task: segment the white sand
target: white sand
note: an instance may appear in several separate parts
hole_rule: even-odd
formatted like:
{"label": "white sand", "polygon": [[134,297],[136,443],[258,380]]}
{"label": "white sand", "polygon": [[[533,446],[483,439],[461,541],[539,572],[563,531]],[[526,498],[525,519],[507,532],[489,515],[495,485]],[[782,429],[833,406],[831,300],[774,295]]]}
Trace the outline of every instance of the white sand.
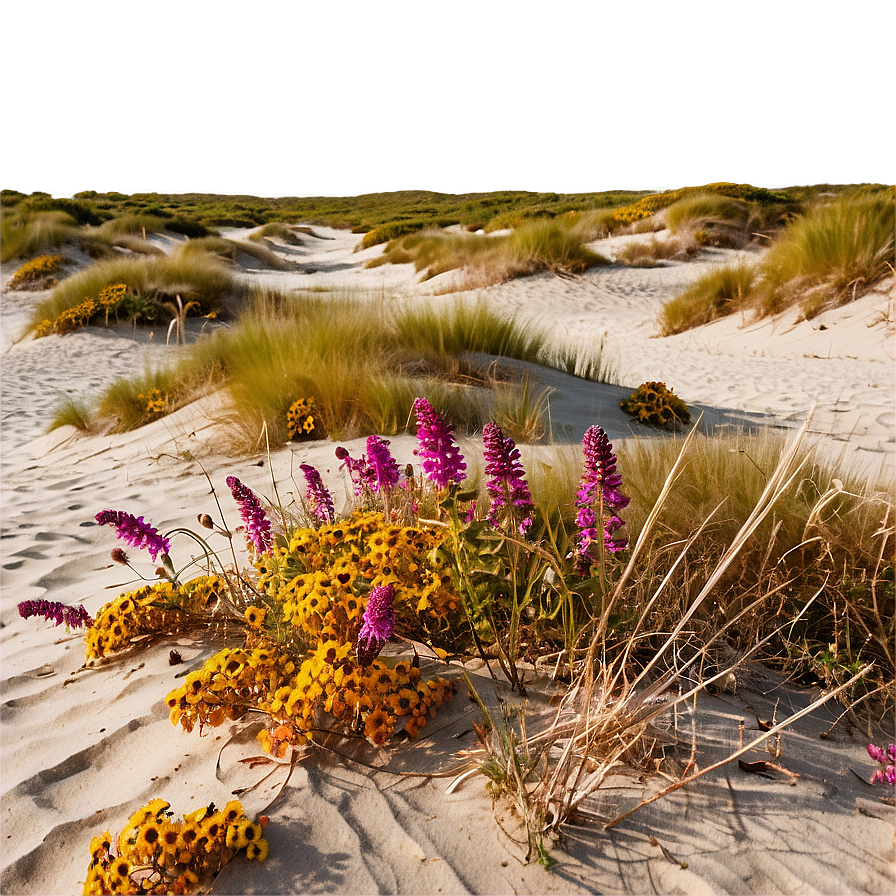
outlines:
{"label": "white sand", "polygon": [[[91,612],[135,582],[108,558],[115,534],[92,523],[95,512],[108,506],[144,516],[162,529],[195,524],[196,513],[213,509],[199,458],[223,495],[225,477],[233,473],[263,494],[271,494],[271,469],[216,455],[209,399],[133,433],[84,439],[68,429],[42,435],[50,411],[61,396],[95,392],[110,380],[166,353],[156,334],[151,342],[97,329],[9,346],[36,295],[2,293],[2,602],[0,608],[2,663],[2,893],[72,893],[84,879],[90,838],[108,827],[114,831],[146,800],[161,795],[180,813],[261,778],[235,761],[256,748],[228,740],[242,728],[229,724],[201,738],[171,727],[162,700],[212,650],[186,639],[165,643],[84,674],[71,675],[83,662],[82,638],[16,614],[18,601],[42,597],[85,606]],[[840,725],[826,742],[817,736],[835,717],[825,709],[785,736],[784,765],[801,775],[796,787],[726,768],[638,813],[610,833],[593,824],[570,828],[553,873],[519,863],[524,851],[500,831],[480,778],[472,778],[446,797],[447,778],[399,777],[394,772],[453,769],[456,750],[474,747],[472,706],[461,692],[412,745],[362,752],[378,772],[322,754],[304,759],[270,813],[271,857],[261,866],[236,858],[217,881],[214,892],[623,893],[891,893],[894,885],[894,814],[875,801],[879,791],[859,781],[873,770],[861,737]],[[730,319],[669,340],[651,339],[660,302],[727,253],[710,260],[652,270],[602,269],[571,280],[542,275],[484,290],[489,303],[537,321],[565,340],[604,340],[626,385],[661,378],[689,403],[757,413],[789,425],[818,401],[815,425],[825,444],[871,471],[893,468],[893,289],[794,327],[790,317],[754,326]],[[439,284],[417,284],[410,266],[363,269],[363,262],[382,250],[353,251],[360,237],[316,227],[332,241],[309,240],[288,256],[317,273],[247,274],[254,282],[394,290],[432,303],[453,299],[426,295]],[[748,704],[767,717],[777,695],[761,696],[772,684],[753,681],[755,691],[700,700],[700,762],[705,766],[736,740],[739,719],[756,729]],[[270,459],[282,496],[298,489],[291,475],[304,460],[319,467],[339,495],[346,494],[330,442],[318,442],[280,451]],[[606,817],[623,810],[658,783],[619,779],[589,808]],[[599,403],[600,387],[590,385],[566,398],[571,414],[586,407],[620,425]],[[269,789],[243,796],[248,811],[260,812],[272,795]],[[784,689],[778,714],[808,698],[806,692]],[[392,440],[400,463],[412,460],[413,439]],[[665,858],[650,836],[689,866],[686,870]],[[177,645],[186,665],[168,666],[168,650]],[[499,807],[505,829],[515,832],[513,819]]]}

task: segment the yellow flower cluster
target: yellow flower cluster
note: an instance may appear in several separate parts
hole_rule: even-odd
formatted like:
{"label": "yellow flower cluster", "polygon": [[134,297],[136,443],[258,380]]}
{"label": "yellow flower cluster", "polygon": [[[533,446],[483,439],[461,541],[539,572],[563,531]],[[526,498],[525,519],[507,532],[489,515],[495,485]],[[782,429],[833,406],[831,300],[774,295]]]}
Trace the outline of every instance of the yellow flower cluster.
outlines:
{"label": "yellow flower cluster", "polygon": [[395,589],[395,606],[399,629],[409,636],[435,638],[462,627],[461,609],[452,588],[447,562],[438,549],[444,537],[441,531],[386,523],[381,512],[358,511],[348,518],[319,528],[303,528],[294,534],[288,546],[276,546],[272,555],[260,559],[257,565],[260,576],[259,589],[283,604],[284,617],[308,636],[346,639],[366,605],[366,592],[372,587],[392,584]]}
{"label": "yellow flower cluster", "polygon": [[100,313],[104,313],[106,323],[111,312],[116,311],[127,296],[128,288],[125,284],[115,284],[103,289],[97,298],[87,297],[80,303],[62,312],[55,321],[45,320],[38,325],[35,330],[35,339],[52,333],[63,335],[88,324]]}
{"label": "yellow flower cluster", "polygon": [[47,288],[55,284],[55,280],[48,282],[53,274],[61,268],[65,261],[62,255],[43,255],[35,258],[19,267],[6,286],[10,289],[34,288],[38,287]]}
{"label": "yellow flower cluster", "polygon": [[313,398],[300,398],[291,405],[287,414],[287,425],[290,440],[296,441],[302,439],[310,438],[315,431],[317,424],[315,403]]}
{"label": "yellow flower cluster", "polygon": [[195,624],[197,614],[216,605],[225,586],[223,578],[214,575],[200,577],[178,587],[167,581],[154,584],[119,596],[100,609],[92,626],[86,632],[86,660],[90,662],[130,646],[134,640],[142,636],[174,633],[185,630]]}
{"label": "yellow flower cluster", "polygon": [[168,404],[167,398],[163,392],[156,388],[151,388],[145,393],[139,393],[137,398],[145,403],[145,413],[148,421],[155,419],[165,414],[167,410]]}
{"label": "yellow flower cluster", "polygon": [[266,818],[257,823],[250,822],[238,800],[229,801],[222,811],[212,804],[185,815],[183,821],[173,821],[168,802],[155,798],[134,814],[120,834],[113,855],[113,839],[108,831],[92,840],[90,847],[91,856],[84,887],[84,894],[188,894],[204,891],[220,870],[239,850],[245,849],[247,858],[262,861],[268,856],[269,845],[262,832]]}
{"label": "yellow flower cluster", "polygon": [[235,720],[241,718],[250,707],[255,707],[271,692],[277,690],[293,679],[296,667],[289,654],[270,647],[260,647],[252,650],[225,648],[206,661],[202,668],[187,675],[184,684],[167,695],[166,700],[172,724],[179,724],[189,733],[195,725],[216,727],[228,719]]}
{"label": "yellow flower cluster", "polygon": [[394,734],[398,720],[404,720],[404,730],[409,737],[415,737],[439,707],[450,700],[456,689],[455,684],[443,678],[424,681],[418,667],[405,660],[392,664],[380,657],[363,669],[353,657],[353,645],[327,639],[319,644],[310,657],[304,661],[293,681],[272,692],[257,705],[272,717],[274,728],[260,731],[258,738],[263,748],[275,756],[281,757],[289,744],[301,744],[313,739],[315,731],[362,734],[379,747]]}

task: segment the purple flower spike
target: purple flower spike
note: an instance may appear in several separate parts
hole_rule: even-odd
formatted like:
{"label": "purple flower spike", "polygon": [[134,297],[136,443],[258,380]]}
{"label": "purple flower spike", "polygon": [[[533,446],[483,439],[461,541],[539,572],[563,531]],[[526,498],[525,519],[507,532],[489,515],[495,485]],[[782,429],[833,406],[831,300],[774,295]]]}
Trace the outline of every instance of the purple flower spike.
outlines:
{"label": "purple flower spike", "polygon": [[524,535],[532,524],[533,503],[520,458],[520,452],[511,438],[505,438],[499,426],[492,421],[484,426],[483,434],[485,469],[486,474],[492,477],[487,484],[487,490],[492,500],[488,518],[493,525],[498,525],[503,517],[508,517],[516,524],[520,534]]}
{"label": "purple flower spike", "polygon": [[391,489],[398,483],[399,475],[399,468],[388,448],[390,441],[371,434],[367,440],[366,460],[368,469],[367,480],[373,491],[378,492],[382,489]]}
{"label": "purple flower spike", "polygon": [[418,428],[417,436],[419,448],[414,452],[422,459],[422,468],[432,483],[438,488],[445,488],[451,483],[458,483],[466,478],[466,466],[458,447],[453,440],[451,430],[425,398],[417,398],[413,407],[416,416]]}
{"label": "purple flower spike", "polygon": [[363,623],[358,636],[356,652],[361,667],[369,666],[395,631],[394,598],[394,587],[389,585],[375,587],[371,590],[363,616]]}
{"label": "purple flower spike", "polygon": [[246,527],[247,539],[258,554],[269,553],[272,548],[271,525],[256,495],[236,477],[230,476],[225,480],[232,493],[234,500],[238,503],[241,516]]}
{"label": "purple flower spike", "polygon": [[[583,476],[575,504],[579,508],[576,522],[579,530],[577,550],[579,572],[584,575],[595,558],[592,545],[599,539],[598,526],[602,525],[605,550],[613,554],[627,548],[628,539],[615,534],[625,523],[615,512],[626,507],[630,499],[620,491],[622,480],[616,469],[616,457],[612,452],[612,447],[602,427],[592,426],[587,430],[583,439],[583,450],[585,461]],[[599,510],[595,514],[595,503]]]}
{"label": "purple flower spike", "polygon": [[18,611],[21,617],[26,619],[35,616],[42,616],[47,620],[53,619],[57,626],[63,623],[72,628],[79,628],[83,625],[90,627],[93,621],[91,616],[86,610],[83,605],[78,607],[65,605],[59,602],[51,602],[44,599],[19,602]]}
{"label": "purple flower spike", "polygon": [[301,463],[300,468],[305,478],[308,488],[306,497],[312,513],[318,521],[325,524],[335,522],[335,510],[332,496],[323,483],[319,472],[312,466],[306,463]]}
{"label": "purple flower spike", "polygon": [[156,562],[158,554],[168,555],[170,551],[170,543],[168,539],[161,536],[157,529],[144,521],[143,517],[136,517],[122,511],[104,510],[95,515],[96,522],[100,525],[113,525],[116,529],[117,536],[125,541],[132,547],[138,549],[146,548],[152,561]]}

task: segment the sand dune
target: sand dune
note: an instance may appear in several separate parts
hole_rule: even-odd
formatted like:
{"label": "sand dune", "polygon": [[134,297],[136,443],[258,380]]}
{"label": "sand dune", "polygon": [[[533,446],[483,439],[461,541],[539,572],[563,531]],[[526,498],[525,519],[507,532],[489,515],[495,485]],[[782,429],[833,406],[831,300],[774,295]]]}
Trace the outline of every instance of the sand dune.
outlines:
{"label": "sand dune", "polygon": [[[161,794],[179,814],[212,800],[221,802],[263,777],[237,760],[259,751],[240,725],[227,724],[200,737],[171,727],[163,700],[185,670],[195,668],[213,649],[181,637],[83,673],[83,638],[17,615],[17,602],[40,597],[83,605],[91,612],[137,582],[108,558],[114,535],[93,523],[94,513],[109,506],[142,515],[163,529],[190,525],[212,502],[200,460],[220,492],[231,473],[262,494],[270,494],[272,475],[286,499],[299,488],[293,475],[304,461],[319,467],[338,499],[349,497],[330,442],[302,443],[263,459],[238,460],[215,453],[214,398],[196,403],[133,433],[85,438],[68,428],[44,435],[48,415],[60,396],[94,394],[113,378],[177,350],[123,331],[96,330],[12,343],[37,294],[2,295],[2,651],[2,893],[72,893],[85,876],[90,838],[105,829],[118,830],[136,807]],[[451,777],[417,777],[461,768],[457,750],[475,748],[474,708],[461,692],[414,743],[382,750],[366,746],[346,758],[322,750],[301,760],[270,814],[271,857],[261,866],[237,857],[217,879],[214,893],[398,893],[891,893],[894,885],[894,815],[868,784],[867,736],[838,725],[827,741],[818,738],[837,715],[820,709],[785,735],[782,764],[800,776],[794,787],[785,776],[758,777],[728,766],[605,831],[594,821],[569,828],[565,841],[552,847],[560,864],[551,872],[523,863],[516,819],[498,805],[499,826],[479,776],[446,794]],[[614,265],[570,280],[541,274],[484,291],[491,305],[539,323],[565,342],[604,342],[626,386],[661,378],[689,403],[709,408],[707,426],[734,421],[792,426],[817,401],[814,427],[822,444],[870,472],[892,471],[894,454],[893,287],[797,326],[791,315],[757,325],[731,319],[669,339],[652,339],[660,303],[728,253],[717,253],[707,260],[643,271]],[[409,301],[451,302],[453,297],[431,295],[438,283],[418,284],[410,266],[363,268],[382,248],[354,252],[359,237],[320,227],[323,236],[291,251],[297,273],[247,272],[252,281],[289,287],[323,285],[368,290],[392,289]],[[755,733],[753,709],[763,718],[801,706],[813,696],[757,669],[736,693],[701,697],[697,723],[703,766],[737,742],[739,721]],[[595,384],[572,386],[545,372],[545,381],[558,390],[557,418],[573,438],[586,417],[599,414],[615,439],[633,432],[617,409],[618,395]],[[664,783],[620,776],[585,808],[599,819],[615,816]],[[250,813],[264,810],[287,776],[285,766],[242,800]],[[391,441],[399,463],[413,461],[413,439],[404,435]],[[691,718],[678,719],[687,760]],[[168,651],[176,646],[185,665],[169,666]],[[533,692],[546,700],[552,688],[546,680]],[[357,455],[364,440],[345,443]]]}

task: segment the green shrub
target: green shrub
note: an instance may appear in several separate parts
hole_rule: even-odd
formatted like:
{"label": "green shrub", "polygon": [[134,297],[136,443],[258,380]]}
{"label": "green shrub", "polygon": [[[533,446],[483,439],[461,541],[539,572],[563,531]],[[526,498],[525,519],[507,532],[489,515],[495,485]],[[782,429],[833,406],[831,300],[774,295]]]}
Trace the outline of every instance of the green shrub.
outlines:
{"label": "green shrub", "polygon": [[167,219],[164,228],[170,232],[180,234],[192,239],[213,236],[215,235],[215,231],[204,224],[194,220],[178,217]]}
{"label": "green shrub", "polygon": [[97,226],[103,223],[103,217],[99,215],[92,202],[61,198],[57,199],[45,196],[33,196],[19,203],[19,210],[27,214],[38,212],[63,212],[72,218],[77,224]]}

